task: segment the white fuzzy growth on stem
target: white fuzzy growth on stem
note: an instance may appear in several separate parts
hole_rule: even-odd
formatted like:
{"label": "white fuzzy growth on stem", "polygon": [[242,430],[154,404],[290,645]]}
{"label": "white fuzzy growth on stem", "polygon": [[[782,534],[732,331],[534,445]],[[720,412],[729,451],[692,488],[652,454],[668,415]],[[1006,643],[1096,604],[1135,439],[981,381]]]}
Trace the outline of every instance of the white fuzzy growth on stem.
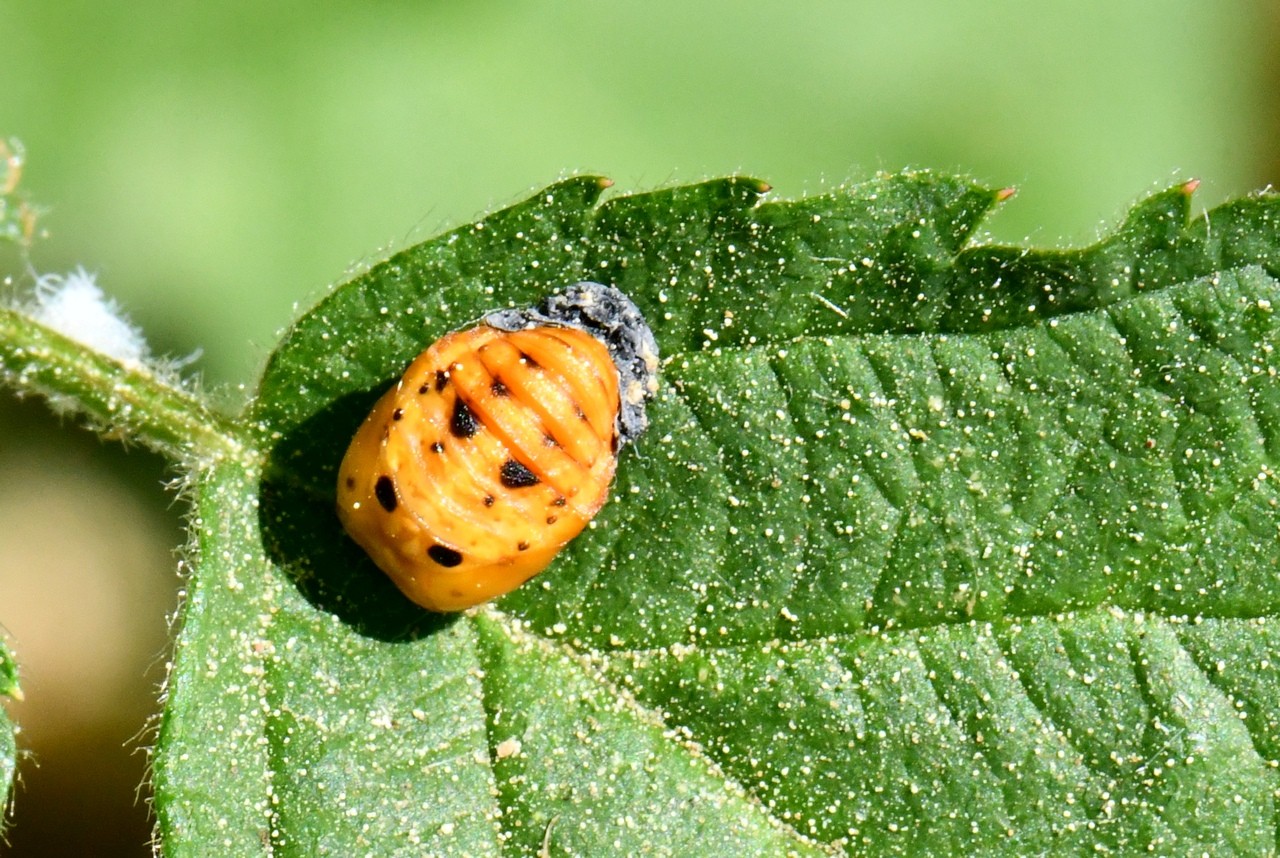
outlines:
{"label": "white fuzzy growth on stem", "polygon": [[114,301],[106,296],[96,283],[94,277],[81,267],[66,275],[46,274],[38,279],[35,292],[35,302],[28,311],[36,321],[76,341],[108,356],[130,369],[143,369],[150,352],[141,331],[131,324]]}

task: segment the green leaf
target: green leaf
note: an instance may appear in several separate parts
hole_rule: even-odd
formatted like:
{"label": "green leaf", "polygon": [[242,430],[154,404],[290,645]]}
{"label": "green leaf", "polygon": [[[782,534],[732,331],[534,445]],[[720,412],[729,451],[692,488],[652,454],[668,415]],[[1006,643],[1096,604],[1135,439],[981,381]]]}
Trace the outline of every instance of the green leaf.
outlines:
{"label": "green leaf", "polygon": [[[16,765],[16,729],[5,708],[0,705],[0,807],[7,808]],[[22,700],[23,696],[18,683],[18,672],[16,662],[4,642],[0,640],[0,697],[9,697],[16,700]],[[8,814],[0,814],[0,834],[3,834]]]}
{"label": "green leaf", "polygon": [[[974,245],[974,232],[1004,193],[959,179],[918,173],[894,175],[804,201],[762,201],[763,184],[743,177],[598,201],[607,184],[593,177],[571,178],[503,211],[402,252],[336,290],[294,325],[272,357],[243,425],[177,450],[196,464],[189,588],[156,758],[156,810],[166,854],[697,854],[1267,854],[1280,845],[1276,800],[1280,759],[1280,553],[1278,341],[1280,337],[1280,198],[1260,195],[1190,219],[1188,184],[1141,202],[1111,236],[1089,249],[1052,253]],[[545,574],[491,606],[445,618],[413,607],[342,533],[332,509],[337,463],[368,407],[427,343],[497,307],[523,306],[579,278],[618,284],[647,312],[665,359],[649,432],[623,455],[611,503]],[[140,431],[175,425],[162,408]]]}

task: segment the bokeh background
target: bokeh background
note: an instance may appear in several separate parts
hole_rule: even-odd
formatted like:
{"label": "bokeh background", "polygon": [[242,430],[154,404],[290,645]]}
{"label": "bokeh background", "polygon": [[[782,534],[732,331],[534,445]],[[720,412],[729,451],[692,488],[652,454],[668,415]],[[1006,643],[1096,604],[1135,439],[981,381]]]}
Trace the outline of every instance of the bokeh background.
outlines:
{"label": "bokeh background", "polygon": [[[1082,0],[1066,3],[984,0],[773,2],[533,2],[198,3],[0,2],[0,137],[20,137],[29,157],[23,183],[50,235],[35,247],[30,263],[41,273],[86,266],[147,333],[154,350],[180,359],[201,352],[188,369],[229,410],[245,397],[281,328],[347,272],[576,170],[605,173],[625,192],[741,171],[768,180],[782,197],[814,193],[885,168],[930,167],[1020,189],[988,227],[991,240],[1061,246],[1088,242],[1142,195],[1179,180],[1201,177],[1197,205],[1207,206],[1280,180],[1280,5],[1271,0]],[[177,574],[183,504],[161,486],[174,474],[154,456],[93,437],[34,402],[0,391],[0,623],[21,661],[26,702],[7,706],[22,725],[20,776],[3,855],[147,855],[145,753],[181,581]],[[0,269],[23,285],[24,263],[9,254]]]}

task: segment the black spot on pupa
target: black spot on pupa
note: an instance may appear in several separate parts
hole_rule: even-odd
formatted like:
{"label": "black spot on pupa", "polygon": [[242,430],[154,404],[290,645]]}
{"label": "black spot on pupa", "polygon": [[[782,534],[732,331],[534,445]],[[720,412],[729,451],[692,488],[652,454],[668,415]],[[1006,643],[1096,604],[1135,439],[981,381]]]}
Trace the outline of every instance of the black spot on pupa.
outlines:
{"label": "black spot on pupa", "polygon": [[398,505],[398,498],[393,480],[388,475],[382,475],[377,479],[374,489],[375,496],[381,506],[388,512],[394,512]]}
{"label": "black spot on pupa", "polygon": [[491,391],[495,396],[504,397],[509,395],[509,390],[505,384],[501,380],[495,379],[491,385]]}
{"label": "black spot on pupa", "polygon": [[527,366],[531,368],[540,368],[540,366],[535,359],[525,353],[520,352],[519,356],[519,360],[523,362]]}
{"label": "black spot on pupa", "polygon": [[539,483],[539,478],[523,464],[513,459],[508,459],[501,467],[500,476],[502,484],[508,488],[521,488],[533,486]]}
{"label": "black spot on pupa", "polygon": [[435,390],[438,392],[442,391],[448,385],[449,376],[447,372],[438,370],[435,374]]}
{"label": "black spot on pupa", "polygon": [[432,452],[438,454],[443,453],[445,448],[442,442],[437,441],[431,444],[430,449]]}
{"label": "black spot on pupa", "polygon": [[587,421],[588,419],[586,413],[582,409],[582,408],[575,404],[574,407],[575,413],[578,418],[583,421]]}
{"label": "black spot on pupa", "polygon": [[482,501],[485,507],[492,507],[495,502],[495,498],[491,495],[485,495]]}
{"label": "black spot on pupa", "polygon": [[403,409],[398,408],[393,411],[392,417],[393,421],[400,421],[403,417]]}
{"label": "black spot on pupa", "polygon": [[347,476],[345,480],[345,484],[348,489],[352,489],[356,486],[356,481],[354,477]]}
{"label": "black spot on pupa", "polygon": [[552,502],[554,506],[561,507],[565,506],[567,502],[564,497],[558,497]]}
{"label": "black spot on pupa", "polygon": [[610,449],[612,454],[616,455],[618,453],[620,441],[619,440],[619,436],[616,431],[612,433]]}
{"label": "black spot on pupa", "polygon": [[526,541],[522,541],[517,544],[517,549],[520,551],[526,551],[531,545]]}
{"label": "black spot on pupa", "polygon": [[546,447],[550,448],[557,447],[558,443],[555,438],[550,435],[544,435],[543,442]]}
{"label": "black spot on pupa", "polygon": [[425,383],[419,387],[417,391],[419,395],[424,395],[428,393],[429,389],[429,385]]}
{"label": "black spot on pupa", "polygon": [[439,544],[434,544],[426,551],[431,559],[441,566],[448,568],[456,567],[462,562],[463,558],[462,554],[455,550]]}
{"label": "black spot on pupa", "polygon": [[556,523],[559,517],[553,515],[549,516],[545,519],[547,525],[552,525]]}
{"label": "black spot on pupa", "polygon": [[479,424],[474,415],[463,400],[459,397],[455,401],[450,423],[450,431],[457,438],[469,438],[475,435],[479,430]]}

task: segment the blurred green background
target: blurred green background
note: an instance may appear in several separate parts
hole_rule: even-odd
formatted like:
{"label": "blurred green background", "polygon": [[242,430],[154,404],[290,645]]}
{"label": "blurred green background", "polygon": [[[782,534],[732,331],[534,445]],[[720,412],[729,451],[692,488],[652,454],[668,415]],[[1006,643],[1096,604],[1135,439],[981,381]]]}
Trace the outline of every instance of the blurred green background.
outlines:
{"label": "blurred green background", "polygon": [[[157,352],[180,357],[203,351],[190,370],[229,408],[246,396],[279,331],[349,270],[517,198],[570,171],[604,172],[623,193],[738,171],[764,178],[784,197],[814,193],[884,168],[929,167],[1020,189],[988,227],[994,240],[1051,245],[1087,243],[1139,196],[1180,179],[1200,177],[1199,206],[1246,193],[1280,179],[1280,5],[1273,1],[1048,3],[915,0],[893,4],[857,2],[367,3],[0,2],[0,136],[21,138],[29,156],[22,188],[46,210],[32,262],[40,273],[85,266],[145,331]],[[5,855],[148,855],[143,753],[180,581],[175,575],[182,506],[160,488],[169,471],[152,456],[103,442],[51,416],[43,406],[0,393],[0,618],[22,662],[27,702],[8,706],[23,725],[21,776]]]}

